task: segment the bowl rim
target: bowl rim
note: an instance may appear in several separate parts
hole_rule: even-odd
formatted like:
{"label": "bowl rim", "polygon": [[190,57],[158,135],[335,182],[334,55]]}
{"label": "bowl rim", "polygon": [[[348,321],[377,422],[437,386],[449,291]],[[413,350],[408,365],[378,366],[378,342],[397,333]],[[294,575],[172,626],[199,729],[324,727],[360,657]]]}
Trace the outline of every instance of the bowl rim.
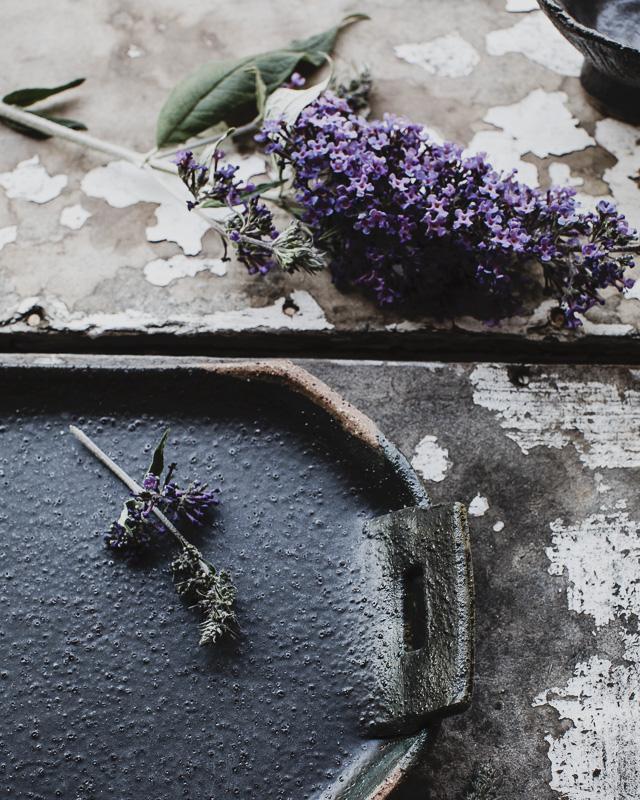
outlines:
{"label": "bowl rim", "polygon": [[554,16],[560,18],[565,26],[571,30],[582,35],[583,37],[602,44],[612,47],[621,53],[632,54],[636,57],[640,55],[640,49],[634,48],[619,41],[603,34],[594,28],[587,26],[580,22],[574,17],[556,0],[538,0],[538,3],[543,11],[548,12]]}

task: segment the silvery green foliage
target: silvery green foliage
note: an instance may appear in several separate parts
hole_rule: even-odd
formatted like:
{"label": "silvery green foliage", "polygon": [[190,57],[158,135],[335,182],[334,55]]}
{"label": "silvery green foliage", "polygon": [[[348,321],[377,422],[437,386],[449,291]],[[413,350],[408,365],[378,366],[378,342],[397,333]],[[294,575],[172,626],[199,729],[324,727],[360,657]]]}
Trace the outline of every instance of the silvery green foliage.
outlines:
{"label": "silvery green foliage", "polygon": [[279,266],[286,272],[302,271],[313,273],[324,269],[327,265],[325,256],[315,247],[313,237],[309,229],[295,219],[285,230],[280,233],[273,243],[273,257]]}
{"label": "silvery green foliage", "polygon": [[225,633],[229,632],[235,622],[235,614],[233,608],[236,597],[236,592],[229,575],[224,571],[218,571],[210,564],[204,560],[198,550],[192,546],[185,546],[171,564],[176,590],[181,597],[194,607],[198,608],[203,616],[200,628],[200,645],[215,644]]}

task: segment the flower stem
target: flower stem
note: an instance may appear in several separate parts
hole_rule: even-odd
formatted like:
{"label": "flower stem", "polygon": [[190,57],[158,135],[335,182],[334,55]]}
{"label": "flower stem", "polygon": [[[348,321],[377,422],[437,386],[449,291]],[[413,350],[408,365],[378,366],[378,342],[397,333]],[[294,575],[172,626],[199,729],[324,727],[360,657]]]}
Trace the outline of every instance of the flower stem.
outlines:
{"label": "flower stem", "polygon": [[[142,487],[118,465],[96,444],[81,430],[74,425],[70,425],[69,430],[94,456],[106,466],[129,488],[131,492],[137,495],[143,491]],[[197,551],[200,559],[203,560],[199,552],[178,530],[175,526],[166,516],[161,510],[154,506],[152,510],[165,527],[169,530],[182,546]]]}
{"label": "flower stem", "polygon": [[0,117],[31,128],[49,136],[60,138],[86,148],[98,151],[127,161],[141,168],[147,163],[153,168],[162,171],[177,174],[177,169],[175,165],[154,158],[148,159],[146,154],[103,140],[81,131],[77,131],[9,104],[0,101]]}
{"label": "flower stem", "polygon": [[[0,101],[0,117],[22,125],[30,127],[44,134],[71,142],[85,148],[104,153],[127,161],[142,169],[150,169],[177,175],[177,166],[160,158],[154,158],[155,149],[146,154],[100,139],[89,134],[71,129],[47,119]],[[223,237],[229,238],[224,225],[212,219],[201,209],[195,207],[194,212],[207,221],[210,226]],[[239,239],[247,244],[260,247],[269,251],[274,249],[270,242],[258,240],[241,234]],[[170,188],[163,182],[164,188],[174,194]]]}

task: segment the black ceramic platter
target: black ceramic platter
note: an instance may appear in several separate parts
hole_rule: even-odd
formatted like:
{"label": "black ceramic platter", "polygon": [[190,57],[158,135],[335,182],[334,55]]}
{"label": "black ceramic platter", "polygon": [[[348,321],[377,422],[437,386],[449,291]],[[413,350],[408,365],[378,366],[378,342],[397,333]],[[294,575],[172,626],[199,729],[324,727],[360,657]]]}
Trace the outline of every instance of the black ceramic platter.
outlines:
{"label": "black ceramic platter", "polygon": [[[249,364],[104,357],[6,356],[0,361],[0,701],[0,797],[24,800],[205,800],[237,797],[243,800],[371,799],[387,797],[424,742],[432,715],[463,707],[469,700],[472,650],[472,590],[464,511],[460,506],[434,508],[406,460],[367,419],[307,373],[284,362]],[[166,454],[178,463],[178,479],[201,478],[220,488],[220,505],[204,530],[184,530],[211,562],[232,572],[238,595],[239,633],[210,648],[198,646],[198,616],[177,598],[164,552],[130,564],[103,547],[103,536],[128,493],[119,481],[69,434],[70,423],[78,426],[138,481],[145,472],[151,451],[166,427],[171,428]]]}

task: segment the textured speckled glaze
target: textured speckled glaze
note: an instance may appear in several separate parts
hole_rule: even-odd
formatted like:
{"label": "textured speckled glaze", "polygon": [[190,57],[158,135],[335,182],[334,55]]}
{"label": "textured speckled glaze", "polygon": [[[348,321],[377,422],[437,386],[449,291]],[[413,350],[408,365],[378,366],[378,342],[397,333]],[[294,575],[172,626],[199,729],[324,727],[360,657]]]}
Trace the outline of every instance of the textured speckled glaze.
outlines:
{"label": "textured speckled glaze", "polygon": [[[361,737],[368,690],[367,647],[352,634],[368,598],[362,594],[361,565],[354,556],[365,520],[407,506],[430,507],[425,491],[404,458],[367,419],[307,373],[280,362],[165,370],[156,362],[153,370],[122,358],[112,370],[108,361],[92,361],[39,358],[0,370],[4,390],[0,396],[0,482],[3,498],[0,520],[0,671],[0,700],[2,708],[0,787],[2,796],[46,800],[57,797],[102,800],[236,797],[290,800],[317,797],[361,800],[386,797],[426,740],[426,732],[386,743]],[[194,615],[177,601],[162,557],[131,566],[112,558],[102,547],[101,534],[117,512],[123,488],[65,432],[70,421],[80,425],[133,475],[141,475],[160,430],[171,425],[170,450],[185,478],[193,471],[221,486],[223,500],[214,530],[198,534],[198,544],[212,561],[231,570],[239,590],[240,637],[213,650],[198,648]]]}
{"label": "textured speckled glaze", "polygon": [[581,77],[584,88],[602,111],[630,122],[636,123],[640,121],[640,2],[636,0],[538,0],[542,9],[560,31],[586,57]]}

